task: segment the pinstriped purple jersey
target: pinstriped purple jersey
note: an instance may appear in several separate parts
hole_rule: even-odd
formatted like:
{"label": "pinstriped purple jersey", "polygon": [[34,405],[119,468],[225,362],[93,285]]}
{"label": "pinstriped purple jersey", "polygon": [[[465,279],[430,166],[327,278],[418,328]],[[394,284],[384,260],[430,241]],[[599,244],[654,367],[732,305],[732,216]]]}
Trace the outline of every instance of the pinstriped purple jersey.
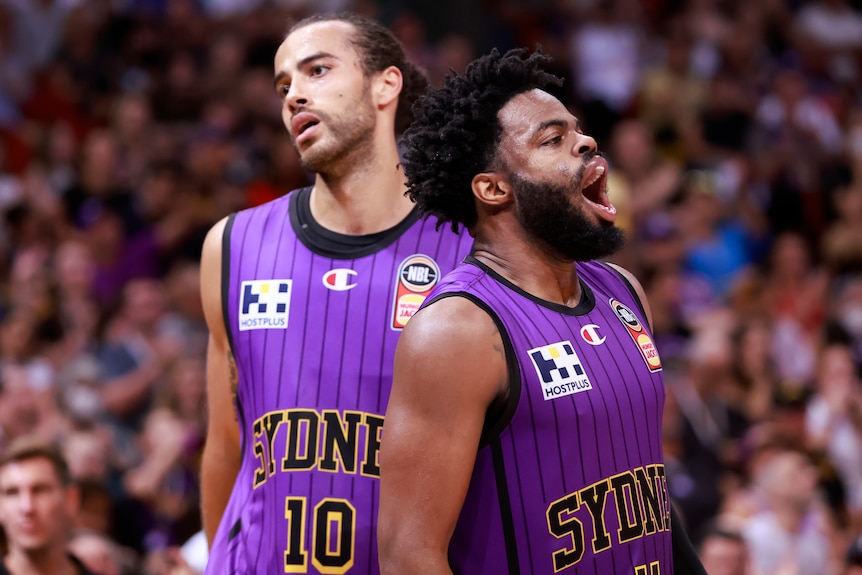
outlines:
{"label": "pinstriped purple jersey", "polygon": [[339,573],[377,573],[376,524],[379,482],[378,453],[385,409],[390,391],[395,346],[401,329],[439,280],[470,252],[471,238],[433,229],[435,222],[417,220],[415,213],[392,230],[357,239],[323,230],[310,218],[308,188],[256,208],[237,213],[227,224],[223,248],[223,312],[238,371],[237,409],[242,441],[242,465],[213,545],[207,572],[213,574]]}
{"label": "pinstriped purple jersey", "polygon": [[663,465],[661,423],[665,395],[660,362],[639,303],[628,282],[609,266],[594,261],[576,264],[584,296],[576,309],[550,303],[530,296],[471,257],[437,286],[426,305],[448,296],[467,297],[491,314],[504,338],[512,390],[507,407],[496,421],[488,422],[477,457],[469,490],[448,552],[455,574],[529,574],[576,573],[628,575],[669,575],[673,574],[669,502]]}

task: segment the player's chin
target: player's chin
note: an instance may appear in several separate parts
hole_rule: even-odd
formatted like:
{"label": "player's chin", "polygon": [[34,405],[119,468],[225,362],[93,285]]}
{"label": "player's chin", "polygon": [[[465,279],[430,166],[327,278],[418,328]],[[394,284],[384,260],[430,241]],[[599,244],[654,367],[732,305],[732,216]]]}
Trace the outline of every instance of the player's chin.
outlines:
{"label": "player's chin", "polygon": [[329,154],[319,146],[317,147],[311,145],[302,150],[298,150],[299,157],[301,165],[306,169],[313,172],[325,172],[329,161]]}

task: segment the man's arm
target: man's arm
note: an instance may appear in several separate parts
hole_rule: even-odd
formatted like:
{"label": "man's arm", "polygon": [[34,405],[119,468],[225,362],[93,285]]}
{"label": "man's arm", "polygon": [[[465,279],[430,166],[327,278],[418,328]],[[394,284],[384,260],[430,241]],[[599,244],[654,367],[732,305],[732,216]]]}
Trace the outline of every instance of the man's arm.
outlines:
{"label": "man's arm", "polygon": [[210,545],[213,541],[240,467],[240,455],[239,432],[235,406],[236,393],[238,382],[237,370],[227,338],[222,311],[221,276],[222,242],[226,220],[221,220],[209,232],[204,242],[201,263],[201,296],[206,320],[210,333],[208,343],[206,365],[208,417],[207,435],[201,463],[201,503],[203,527]]}
{"label": "man's arm", "polygon": [[[386,414],[380,457],[381,477],[381,497],[379,509],[378,538],[382,574],[449,574],[448,547],[469,486],[487,408],[508,386],[506,358],[501,337],[491,317],[467,299],[450,296],[418,312],[406,326],[400,338],[395,357],[393,387]],[[490,359],[476,362],[477,357]]]}

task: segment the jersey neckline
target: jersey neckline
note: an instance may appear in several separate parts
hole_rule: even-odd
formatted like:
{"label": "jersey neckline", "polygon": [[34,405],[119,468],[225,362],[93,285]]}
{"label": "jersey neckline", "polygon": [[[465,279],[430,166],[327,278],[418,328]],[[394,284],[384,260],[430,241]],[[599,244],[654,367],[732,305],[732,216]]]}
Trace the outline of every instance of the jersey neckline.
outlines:
{"label": "jersey neckline", "polygon": [[310,250],[316,254],[335,259],[351,260],[373,254],[392,244],[419,220],[418,211],[416,207],[400,222],[387,230],[371,234],[361,235],[348,235],[335,232],[324,227],[313,218],[310,208],[311,185],[291,192],[289,208],[290,223],[299,240]]}
{"label": "jersey neckline", "polygon": [[527,292],[507,279],[491,268],[471,255],[465,258],[465,263],[473,265],[479,268],[499,283],[541,306],[561,314],[573,316],[581,316],[590,313],[595,307],[595,295],[592,289],[591,289],[578,274],[578,279],[581,289],[581,299],[575,307],[571,307],[539,298]]}

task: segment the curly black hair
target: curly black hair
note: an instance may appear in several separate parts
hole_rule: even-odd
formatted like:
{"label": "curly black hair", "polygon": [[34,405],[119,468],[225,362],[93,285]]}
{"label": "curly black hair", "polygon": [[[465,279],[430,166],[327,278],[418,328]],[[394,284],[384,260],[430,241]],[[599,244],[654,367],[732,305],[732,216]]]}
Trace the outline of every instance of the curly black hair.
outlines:
{"label": "curly black hair", "polygon": [[469,229],[476,223],[477,213],[470,184],[476,174],[493,168],[502,134],[498,113],[512,98],[527,91],[562,85],[562,79],[544,71],[541,67],[552,59],[539,51],[528,55],[527,48],[512,49],[502,55],[495,49],[471,63],[462,76],[451,71],[442,88],[429,90],[414,106],[414,121],[402,138],[403,164],[407,176],[408,196],[417,203],[423,216],[434,215],[438,220],[438,228],[445,222],[451,222],[452,229],[457,232],[460,224]]}
{"label": "curly black hair", "polygon": [[368,76],[392,66],[398,67],[402,74],[403,82],[396,110],[395,133],[400,135],[413,120],[412,106],[428,87],[428,80],[425,73],[405,57],[403,47],[390,30],[376,20],[351,12],[334,12],[332,13],[319,13],[305,18],[290,26],[286,36],[301,28],[315,23],[335,21],[351,24],[357,30],[350,41],[358,51],[364,73]]}

